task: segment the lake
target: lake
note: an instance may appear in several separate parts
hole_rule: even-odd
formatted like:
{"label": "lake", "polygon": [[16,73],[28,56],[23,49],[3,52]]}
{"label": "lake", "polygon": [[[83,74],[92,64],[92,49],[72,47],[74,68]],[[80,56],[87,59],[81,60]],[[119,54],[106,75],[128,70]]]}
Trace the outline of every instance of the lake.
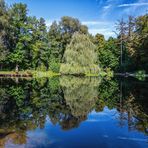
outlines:
{"label": "lake", "polygon": [[148,148],[148,81],[139,81],[135,79],[123,78],[114,78],[110,80],[98,78],[70,77],[56,77],[50,79],[46,78],[34,79],[20,79],[16,78],[12,79],[7,79],[1,78],[0,81],[0,148],[6,147],[7,148],[83,148],[139,148]]}

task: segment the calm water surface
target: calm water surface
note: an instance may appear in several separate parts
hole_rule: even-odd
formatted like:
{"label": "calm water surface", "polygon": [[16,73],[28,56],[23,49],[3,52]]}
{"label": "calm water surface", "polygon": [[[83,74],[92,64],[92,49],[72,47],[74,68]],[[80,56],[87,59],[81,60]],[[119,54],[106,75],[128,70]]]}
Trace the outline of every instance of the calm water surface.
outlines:
{"label": "calm water surface", "polygon": [[98,78],[59,77],[50,79],[45,78],[37,79],[0,79],[0,148],[6,147],[7,148],[75,148],[148,148],[148,81],[140,81],[133,79],[124,79],[102,80]]}

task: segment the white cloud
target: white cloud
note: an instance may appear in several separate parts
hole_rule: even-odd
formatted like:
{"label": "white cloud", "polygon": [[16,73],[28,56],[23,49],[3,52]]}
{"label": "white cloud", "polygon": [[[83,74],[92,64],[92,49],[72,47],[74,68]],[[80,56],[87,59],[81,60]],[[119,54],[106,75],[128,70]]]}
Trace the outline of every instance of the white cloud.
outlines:
{"label": "white cloud", "polygon": [[110,36],[115,37],[115,34],[112,30],[105,28],[92,29],[94,28],[90,29],[89,28],[89,32],[93,35],[97,35],[95,34],[99,33],[104,35],[107,40]]}
{"label": "white cloud", "polygon": [[106,29],[89,29],[89,31],[92,35],[96,35],[98,33],[102,34],[102,33],[106,32]]}
{"label": "white cloud", "polygon": [[46,26],[49,27],[52,25],[53,21],[46,20]]}
{"label": "white cloud", "polygon": [[[148,0],[138,0],[137,3],[124,4],[120,5],[122,4],[118,5],[117,6],[117,7],[122,8],[123,8],[122,13],[122,15],[127,15],[138,16],[140,14],[145,14],[146,13],[146,9],[148,5],[148,2],[145,2]],[[141,7],[142,7],[142,9],[138,9]]]}
{"label": "white cloud", "polygon": [[107,40],[109,38],[107,37],[113,36],[114,38],[115,34],[113,33],[114,27],[113,29],[114,23],[115,22],[103,21],[83,21],[82,24],[87,25],[90,33],[93,35],[97,35],[95,34],[99,33],[104,35]]}
{"label": "white cloud", "polygon": [[107,5],[102,8],[107,9],[111,8],[112,5]]}
{"label": "white cloud", "polygon": [[148,4],[148,3],[132,3],[130,4],[123,4],[116,6],[119,7],[125,7],[138,6],[147,6]]}
{"label": "white cloud", "polygon": [[93,25],[104,25],[108,24],[108,22],[102,21],[84,21],[81,23],[88,26]]}

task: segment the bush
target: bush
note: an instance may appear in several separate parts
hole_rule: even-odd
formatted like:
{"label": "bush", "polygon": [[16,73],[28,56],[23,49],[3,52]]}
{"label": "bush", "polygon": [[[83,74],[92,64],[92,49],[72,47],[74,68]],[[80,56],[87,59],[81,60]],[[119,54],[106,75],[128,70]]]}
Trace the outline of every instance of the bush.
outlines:
{"label": "bush", "polygon": [[41,63],[39,67],[37,67],[37,71],[46,71],[46,67],[42,62],[42,65]]}
{"label": "bush", "polygon": [[93,65],[90,67],[89,65],[88,67],[84,66],[83,67],[78,65],[73,65],[73,66],[69,64],[61,64],[60,71],[61,74],[74,75],[84,75],[95,74],[99,74],[99,69],[97,65]]}
{"label": "bush", "polygon": [[143,70],[139,70],[139,71],[135,73],[135,77],[140,80],[145,80],[145,71]]}
{"label": "bush", "polygon": [[54,60],[52,60],[49,65],[49,69],[54,72],[59,73],[60,69],[60,63],[59,63]]}

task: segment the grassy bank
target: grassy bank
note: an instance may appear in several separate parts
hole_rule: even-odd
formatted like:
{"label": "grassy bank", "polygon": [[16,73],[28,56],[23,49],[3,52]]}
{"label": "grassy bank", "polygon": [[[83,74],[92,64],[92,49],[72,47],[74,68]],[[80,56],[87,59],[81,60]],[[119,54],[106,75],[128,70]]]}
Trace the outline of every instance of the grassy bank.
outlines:
{"label": "grassy bank", "polygon": [[[0,71],[0,77],[17,77],[24,78],[22,77],[30,78],[28,77],[32,78],[30,77],[36,78],[49,77],[60,76],[65,74],[57,73],[56,73],[52,71],[39,71],[27,70],[25,71],[19,71],[18,73],[14,71]],[[72,75],[75,76],[91,77],[97,77],[108,78],[112,78],[114,75],[114,72],[113,71],[106,69],[108,70],[102,70],[97,74],[87,73],[83,75]],[[148,74],[143,73],[139,72],[135,72],[137,73],[129,73],[128,76],[137,78],[137,79],[141,80],[145,80],[146,77],[148,77]],[[125,76],[125,73],[118,73],[120,74],[115,74],[116,75]],[[70,74],[69,75],[70,77]]]}
{"label": "grassy bank", "polygon": [[61,73],[56,73],[52,71],[31,71],[33,77],[39,78],[44,77],[50,77],[59,76],[60,74]]}
{"label": "grassy bank", "polygon": [[59,73],[55,73],[51,71],[37,71],[27,70],[25,71],[21,71],[17,72],[13,71],[0,71],[0,75],[6,77],[51,77],[61,75]]}
{"label": "grassy bank", "polygon": [[[31,70],[27,70],[25,71],[19,71],[18,73],[14,71],[0,71],[0,76],[3,77],[3,76],[6,77],[32,77],[36,78],[47,77],[52,77],[56,76],[65,75],[61,73],[56,73],[52,71],[37,71]],[[113,72],[111,71],[105,71],[107,70],[103,71],[102,70],[99,72],[97,73],[99,74],[85,73],[84,76],[89,77],[98,77],[96,76],[107,77],[105,76],[109,77],[113,77]]]}
{"label": "grassy bank", "polygon": [[20,71],[17,73],[14,71],[0,71],[0,74],[3,75],[13,75],[20,74],[21,76],[21,74],[25,75],[26,73],[26,75],[31,74],[27,72],[29,71]]}

